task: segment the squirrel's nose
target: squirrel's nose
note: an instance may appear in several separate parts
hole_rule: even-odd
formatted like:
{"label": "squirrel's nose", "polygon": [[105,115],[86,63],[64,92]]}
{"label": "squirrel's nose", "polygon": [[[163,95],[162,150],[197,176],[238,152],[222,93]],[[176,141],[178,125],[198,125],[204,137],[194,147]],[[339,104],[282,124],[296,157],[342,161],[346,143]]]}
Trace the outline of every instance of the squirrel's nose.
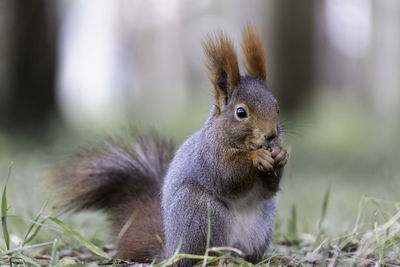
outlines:
{"label": "squirrel's nose", "polygon": [[269,143],[273,141],[277,136],[277,135],[276,131],[274,131],[268,134],[264,134],[264,136],[265,140]]}

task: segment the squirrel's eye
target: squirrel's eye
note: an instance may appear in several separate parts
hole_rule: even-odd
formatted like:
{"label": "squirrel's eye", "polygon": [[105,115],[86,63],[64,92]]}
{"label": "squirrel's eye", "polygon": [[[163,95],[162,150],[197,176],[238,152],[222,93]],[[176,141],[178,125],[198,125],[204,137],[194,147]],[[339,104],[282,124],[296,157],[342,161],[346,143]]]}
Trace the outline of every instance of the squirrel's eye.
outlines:
{"label": "squirrel's eye", "polygon": [[279,115],[280,111],[280,108],[277,108],[277,112]]}
{"label": "squirrel's eye", "polygon": [[238,107],[236,111],[236,115],[240,118],[242,119],[247,117],[247,114],[244,108],[240,107]]}

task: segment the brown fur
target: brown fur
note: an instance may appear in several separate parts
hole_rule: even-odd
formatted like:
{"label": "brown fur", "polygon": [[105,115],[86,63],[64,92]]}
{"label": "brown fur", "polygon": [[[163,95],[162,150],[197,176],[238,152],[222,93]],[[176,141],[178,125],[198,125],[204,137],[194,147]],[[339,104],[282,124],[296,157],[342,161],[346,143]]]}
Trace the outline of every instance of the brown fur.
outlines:
{"label": "brown fur", "polygon": [[[127,230],[121,238],[120,240],[117,240],[117,258],[132,260],[139,262],[150,262],[156,257],[160,258],[163,250],[162,241],[157,238],[163,238],[162,227],[162,222],[160,202],[157,198],[151,198],[147,196],[138,201],[134,201],[124,204],[116,214],[114,220],[117,222],[113,225],[114,231],[114,235],[118,236],[124,225],[132,220]],[[136,210],[135,207],[139,207]]]}
{"label": "brown fur", "polygon": [[267,71],[266,67],[265,58],[265,54],[262,39],[260,34],[258,30],[253,26],[249,24],[244,28],[243,33],[243,39],[242,48],[244,57],[243,62],[245,69],[246,73],[250,76],[261,79],[262,80],[266,80]]}
{"label": "brown fur", "polygon": [[109,216],[116,237],[134,213],[134,219],[124,234],[118,241],[118,258],[133,260],[141,262],[150,262],[156,257],[160,258],[163,251],[162,246],[157,237],[163,238],[160,197],[160,192],[163,179],[173,154],[173,146],[155,135],[139,135],[132,132],[129,142],[126,146],[109,137],[108,141],[90,149],[85,149],[67,158],[57,167],[52,170],[46,184],[51,190],[59,204],[56,208],[63,211],[77,211],[89,209],[96,210],[104,210]]}
{"label": "brown fur", "polygon": [[217,33],[219,34],[209,35],[206,41],[203,45],[206,57],[206,65],[212,85],[213,83],[215,97],[217,101],[217,105],[221,110],[226,104],[226,99],[231,93],[231,89],[238,84],[240,80],[240,76],[237,57],[232,40],[227,35],[222,32]]}

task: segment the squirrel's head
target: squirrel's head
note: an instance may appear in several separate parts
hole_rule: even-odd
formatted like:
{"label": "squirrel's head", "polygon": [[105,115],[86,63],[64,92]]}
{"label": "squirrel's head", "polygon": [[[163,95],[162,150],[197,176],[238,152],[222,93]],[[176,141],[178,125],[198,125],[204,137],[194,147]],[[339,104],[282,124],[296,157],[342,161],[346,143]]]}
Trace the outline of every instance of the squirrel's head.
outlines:
{"label": "squirrel's head", "polygon": [[279,142],[279,137],[280,133],[278,119],[279,108],[277,102],[268,88],[266,84],[266,67],[264,51],[262,40],[258,31],[253,27],[249,25],[244,28],[242,48],[244,56],[243,63],[246,75],[241,76],[239,72],[238,62],[232,41],[228,36],[221,32],[208,38],[204,44],[204,48],[207,59],[207,67],[209,72],[209,76],[214,88],[214,94],[216,102],[214,116],[224,136],[231,146],[239,149],[252,150],[263,148],[268,148]]}

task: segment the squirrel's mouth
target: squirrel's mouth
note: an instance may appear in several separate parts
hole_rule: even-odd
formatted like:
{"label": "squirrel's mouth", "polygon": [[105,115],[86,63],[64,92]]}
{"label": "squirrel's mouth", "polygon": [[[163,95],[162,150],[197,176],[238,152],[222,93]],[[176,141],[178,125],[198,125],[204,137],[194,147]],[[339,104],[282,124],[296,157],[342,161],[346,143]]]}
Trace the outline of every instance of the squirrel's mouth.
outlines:
{"label": "squirrel's mouth", "polygon": [[236,143],[232,144],[232,147],[235,149],[243,151],[253,151],[262,149],[272,151],[272,149],[274,146],[275,145],[274,142],[269,142],[259,143],[252,141],[247,140],[243,143]]}
{"label": "squirrel's mouth", "polygon": [[259,144],[252,142],[250,142],[247,144],[248,150],[252,151],[255,150],[263,149],[268,150],[270,149],[270,145],[266,144]]}

